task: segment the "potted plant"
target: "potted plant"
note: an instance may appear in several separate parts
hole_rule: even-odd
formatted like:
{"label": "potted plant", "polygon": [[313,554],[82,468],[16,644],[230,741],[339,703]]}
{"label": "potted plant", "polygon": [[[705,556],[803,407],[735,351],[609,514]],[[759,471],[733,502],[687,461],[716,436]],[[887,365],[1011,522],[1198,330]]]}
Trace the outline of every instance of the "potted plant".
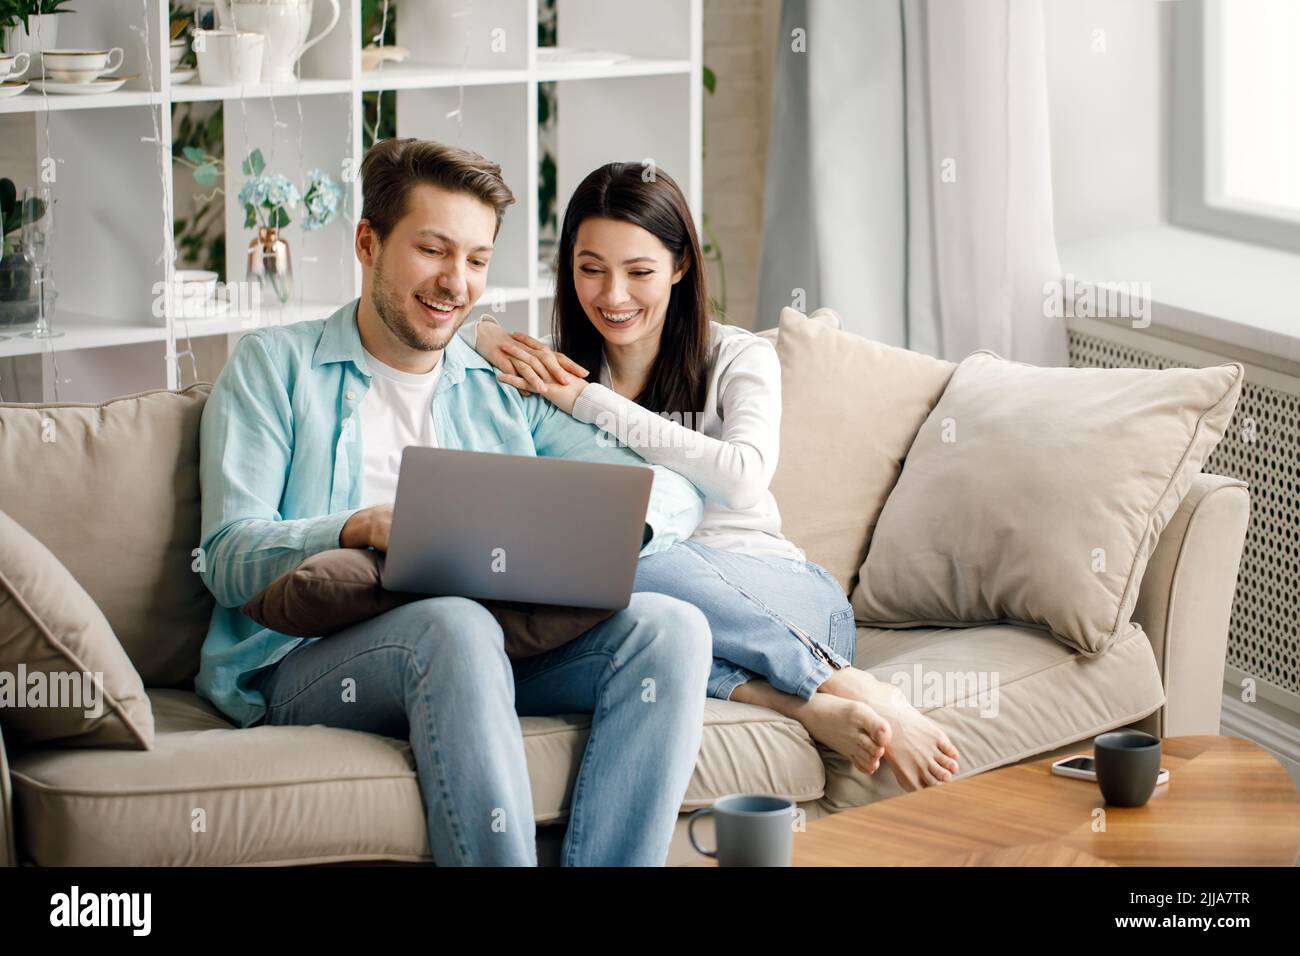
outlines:
{"label": "potted plant", "polygon": [[343,187],[320,169],[311,169],[302,191],[284,175],[266,173],[264,159],[260,149],[254,149],[242,165],[243,174],[249,178],[237,196],[245,211],[245,228],[257,230],[257,234],[248,247],[247,278],[269,285],[280,301],[286,304],[291,294],[292,270],[289,246],[280,231],[291,223],[289,212],[302,203],[305,209],[301,225],[305,231],[316,231],[328,225],[336,216],[344,193]]}
{"label": "potted plant", "polygon": [[[265,159],[260,149],[254,148],[240,166],[247,178],[237,197],[245,212],[245,227],[258,233],[248,246],[247,279],[269,287],[282,303],[287,303],[292,291],[292,266],[289,245],[281,231],[292,222],[289,213],[303,205],[300,227],[307,232],[320,231],[337,218],[345,193],[344,187],[323,170],[311,168],[301,189],[285,175],[267,173]],[[189,168],[197,185],[212,190],[205,203],[224,193],[221,183],[225,167],[223,159],[195,145],[188,145],[172,157],[176,162]]]}
{"label": "potted plant", "polygon": [[10,53],[26,52],[35,57],[41,52],[42,47],[50,49],[57,48],[58,14],[75,12],[64,7],[71,0],[0,0],[0,25],[4,28],[0,33],[0,51]]}
{"label": "potted plant", "polygon": [[[3,243],[0,249],[0,327],[25,324],[36,321],[39,311],[34,268],[31,260],[23,254],[21,232],[24,222],[23,208],[14,183],[6,178],[0,178],[0,230],[3,234]],[[28,222],[39,222],[44,216],[44,207],[39,199],[31,199],[28,208]]]}

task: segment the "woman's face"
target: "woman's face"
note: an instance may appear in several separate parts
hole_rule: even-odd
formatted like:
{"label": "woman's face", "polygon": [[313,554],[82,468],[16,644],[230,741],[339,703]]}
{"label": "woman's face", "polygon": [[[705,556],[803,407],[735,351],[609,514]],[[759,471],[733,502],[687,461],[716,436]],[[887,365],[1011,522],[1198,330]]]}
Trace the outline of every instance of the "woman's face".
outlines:
{"label": "woman's face", "polygon": [[625,345],[644,340],[658,341],[666,314],[672,288],[686,272],[686,266],[675,267],[671,251],[653,234],[640,226],[620,220],[592,217],[583,221],[577,230],[572,266],[577,296],[588,318],[610,345]]}

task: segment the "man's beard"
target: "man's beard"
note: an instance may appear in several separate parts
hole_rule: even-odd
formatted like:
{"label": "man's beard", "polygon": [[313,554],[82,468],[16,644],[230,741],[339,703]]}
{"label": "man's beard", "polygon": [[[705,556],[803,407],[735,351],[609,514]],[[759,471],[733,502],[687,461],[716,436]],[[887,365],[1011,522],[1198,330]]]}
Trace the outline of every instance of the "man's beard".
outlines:
{"label": "man's beard", "polygon": [[422,351],[436,351],[445,348],[467,317],[467,312],[452,326],[444,330],[423,330],[411,323],[405,312],[405,300],[396,290],[389,286],[382,266],[383,256],[382,250],[376,258],[372,278],[371,300],[374,308],[384,324],[401,342],[410,348]]}

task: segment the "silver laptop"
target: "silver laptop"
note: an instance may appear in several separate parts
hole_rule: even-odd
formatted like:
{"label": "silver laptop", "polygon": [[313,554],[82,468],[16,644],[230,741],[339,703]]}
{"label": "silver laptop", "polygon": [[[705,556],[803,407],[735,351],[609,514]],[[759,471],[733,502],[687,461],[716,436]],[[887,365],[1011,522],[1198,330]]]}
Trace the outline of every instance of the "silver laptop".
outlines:
{"label": "silver laptop", "polygon": [[408,446],[403,453],[382,585],[389,590],[620,610],[629,604],[653,477],[649,467]]}

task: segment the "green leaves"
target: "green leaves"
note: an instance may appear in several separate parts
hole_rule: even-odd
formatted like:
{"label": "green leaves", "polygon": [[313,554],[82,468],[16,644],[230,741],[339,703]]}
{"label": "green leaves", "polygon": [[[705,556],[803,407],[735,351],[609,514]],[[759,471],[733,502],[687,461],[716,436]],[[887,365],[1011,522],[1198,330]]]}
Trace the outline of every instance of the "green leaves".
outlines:
{"label": "green leaves", "polygon": [[0,0],[0,27],[21,25],[30,32],[29,18],[44,14],[74,13],[76,12],[63,6],[71,0]]}
{"label": "green leaves", "polygon": [[7,220],[11,212],[15,208],[17,197],[17,192],[15,184],[9,178],[4,178],[0,180],[0,214]]}
{"label": "green leaves", "polygon": [[[0,231],[6,236],[21,229],[24,223],[24,205],[18,198],[16,186],[11,180],[4,178],[0,180]],[[39,222],[45,216],[45,204],[38,198],[32,197],[25,206],[28,213],[27,222]]]}
{"label": "green leaves", "polygon": [[716,89],[716,75],[709,67],[705,66],[702,69],[702,80],[704,88],[709,94],[713,94]]}
{"label": "green leaves", "polygon": [[193,173],[193,177],[198,185],[207,188],[213,188],[217,186],[220,178],[220,169],[218,165],[214,163],[208,162],[201,165],[196,168]]}
{"label": "green leaves", "polygon": [[[266,228],[283,228],[289,225],[291,220],[287,212],[283,207],[278,206],[268,210]],[[248,229],[254,229],[259,227],[257,208],[251,203],[245,203],[245,220],[244,227]]]}
{"label": "green leaves", "polygon": [[263,172],[265,168],[265,161],[261,152],[260,148],[255,148],[244,161],[242,165],[242,170],[245,176],[260,176]]}

